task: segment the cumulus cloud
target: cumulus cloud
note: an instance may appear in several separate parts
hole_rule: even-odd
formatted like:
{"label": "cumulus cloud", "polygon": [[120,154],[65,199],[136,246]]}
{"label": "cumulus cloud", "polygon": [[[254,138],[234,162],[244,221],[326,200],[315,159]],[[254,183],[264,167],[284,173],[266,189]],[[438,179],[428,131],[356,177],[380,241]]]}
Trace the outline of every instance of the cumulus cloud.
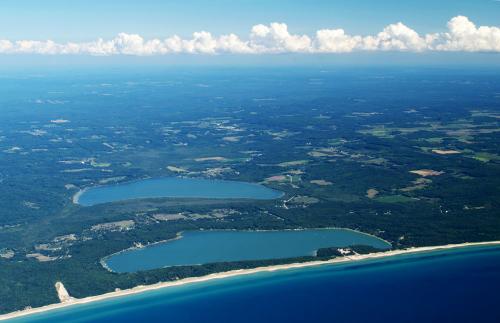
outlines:
{"label": "cumulus cloud", "polygon": [[483,52],[500,52],[500,28],[495,26],[477,26],[465,16],[456,16],[448,22],[446,32],[427,34],[421,34],[400,22],[386,26],[382,31],[372,35],[349,35],[344,29],[322,29],[317,31],[314,36],[294,34],[289,31],[287,25],[283,23],[260,24],[252,27],[250,34],[245,41],[233,33],[216,37],[206,31],[195,32],[190,39],[184,39],[176,35],[165,39],[157,39],[145,40],[141,35],[121,33],[111,40],[98,39],[94,41],[79,43],[74,42],[64,43],[57,43],[51,40],[43,41],[23,40],[13,41],[0,39],[0,54],[42,54],[49,55],[64,54],[104,56],[115,55],[132,55],[137,56],[179,54],[257,54],[302,53],[312,54],[321,53],[329,54],[362,51],[401,51],[406,52],[444,51]]}
{"label": "cumulus cloud", "polygon": [[311,52],[311,39],[306,35],[294,35],[289,33],[287,24],[281,23],[271,23],[270,26],[261,25],[257,25],[252,28],[249,46],[254,52],[261,53],[271,53],[294,52]]}
{"label": "cumulus cloud", "polygon": [[463,51],[474,52],[479,51],[496,52],[500,52],[500,28],[496,27],[482,26],[478,27],[465,16],[458,16],[451,19],[448,23],[448,32],[441,35],[437,39],[435,48],[438,50],[451,51]]}

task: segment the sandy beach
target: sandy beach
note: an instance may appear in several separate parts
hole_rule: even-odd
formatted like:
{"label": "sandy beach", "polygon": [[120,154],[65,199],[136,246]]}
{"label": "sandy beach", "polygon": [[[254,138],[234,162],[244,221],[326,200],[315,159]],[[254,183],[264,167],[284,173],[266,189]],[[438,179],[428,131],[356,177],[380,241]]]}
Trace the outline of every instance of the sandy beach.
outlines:
{"label": "sandy beach", "polygon": [[82,189],[81,189],[73,195],[72,200],[73,204],[79,204],[79,199],[84,192],[88,189],[86,188]]}
{"label": "sandy beach", "polygon": [[269,272],[332,264],[346,263],[359,261],[367,259],[373,259],[389,257],[406,254],[411,254],[450,249],[466,247],[496,245],[500,245],[500,241],[491,241],[487,242],[467,243],[425,247],[419,247],[382,252],[363,255],[348,256],[324,261],[314,261],[302,263],[295,263],[263,267],[259,267],[251,269],[243,269],[211,274],[205,276],[188,278],[175,281],[163,282],[145,286],[138,286],[130,289],[117,291],[95,296],[78,299],[72,298],[66,302],[49,305],[37,308],[33,308],[0,315],[0,321],[48,311],[62,308],[79,304],[84,304],[145,292],[169,287],[208,281],[210,280],[219,279],[243,275],[249,275],[261,272]]}

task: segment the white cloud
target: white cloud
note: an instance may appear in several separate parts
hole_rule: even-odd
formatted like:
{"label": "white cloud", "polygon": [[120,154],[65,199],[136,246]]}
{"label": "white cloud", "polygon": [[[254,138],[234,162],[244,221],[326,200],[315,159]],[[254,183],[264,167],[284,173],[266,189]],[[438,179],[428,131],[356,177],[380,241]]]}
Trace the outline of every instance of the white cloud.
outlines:
{"label": "white cloud", "polygon": [[316,31],[316,36],[314,44],[314,51],[322,53],[341,53],[350,52],[361,47],[363,38],[359,36],[353,36],[347,35],[343,29],[324,29]]}
{"label": "white cloud", "polygon": [[463,51],[474,52],[479,51],[496,52],[500,52],[500,28],[496,27],[482,26],[478,27],[465,16],[458,16],[451,19],[448,23],[448,32],[441,35],[441,39],[437,39],[439,43],[435,46],[436,50],[451,51]]}
{"label": "white cloud", "polygon": [[400,23],[390,25],[384,28],[384,30],[377,35],[375,39],[376,44],[378,48],[382,50],[397,51],[421,51],[427,49],[428,44],[426,43],[425,39],[420,36],[417,32],[403,24],[404,23],[398,22]]}
{"label": "white cloud", "polygon": [[271,23],[270,26],[260,25],[253,26],[251,33],[249,47],[256,53],[273,53],[296,52],[309,52],[312,50],[311,43],[311,39],[306,35],[293,35],[288,32],[288,26],[283,23]]}
{"label": "white cloud", "polygon": [[72,54],[101,56],[116,55],[133,55],[137,56],[173,54],[177,53],[194,54],[207,54],[211,55],[226,53],[233,54],[318,53],[346,53],[358,51],[406,51],[413,52],[436,51],[493,52],[500,52],[500,28],[495,26],[477,26],[465,16],[456,16],[448,22],[446,32],[421,35],[401,22],[388,25],[380,32],[373,35],[350,35],[342,29],[322,29],[317,31],[314,36],[292,34],[285,23],[272,23],[268,25],[254,25],[247,40],[243,40],[233,33],[216,37],[206,31],[195,32],[188,40],[175,35],[169,38],[145,40],[140,35],[121,33],[111,40],[98,39],[92,42],[60,44],[50,40],[44,41],[22,40],[16,41],[0,40],[0,54],[43,54],[47,55]]}
{"label": "white cloud", "polygon": [[242,41],[237,35],[233,34],[224,35],[219,38],[217,42],[217,49],[221,52],[229,53],[244,54],[249,54],[253,52],[252,48],[250,48],[248,42]]}

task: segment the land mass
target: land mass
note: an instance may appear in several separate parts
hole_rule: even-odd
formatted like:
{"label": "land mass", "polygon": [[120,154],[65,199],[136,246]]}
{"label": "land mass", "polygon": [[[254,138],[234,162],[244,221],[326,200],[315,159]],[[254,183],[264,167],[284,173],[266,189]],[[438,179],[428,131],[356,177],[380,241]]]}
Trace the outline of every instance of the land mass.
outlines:
{"label": "land mass", "polygon": [[[196,69],[147,71],[143,74],[129,71],[46,71],[46,78],[2,77],[0,83],[10,93],[0,96],[2,115],[0,119],[0,314],[31,307],[36,308],[60,301],[53,285],[62,281],[68,294],[78,299],[130,288],[236,270],[293,263],[317,261],[341,252],[333,247],[318,251],[318,255],[289,259],[231,262],[155,269],[128,273],[111,273],[101,266],[100,260],[121,250],[175,238],[178,232],[193,230],[280,230],[337,227],[365,232],[390,242],[395,249],[500,240],[500,103],[500,74],[495,71],[372,69],[364,67],[358,70],[298,69],[233,69],[229,71]],[[257,183],[284,193],[274,200],[195,198],[150,198],[97,204],[90,206],[76,204],[82,193],[96,186],[120,185],[148,178],[177,177]]]}

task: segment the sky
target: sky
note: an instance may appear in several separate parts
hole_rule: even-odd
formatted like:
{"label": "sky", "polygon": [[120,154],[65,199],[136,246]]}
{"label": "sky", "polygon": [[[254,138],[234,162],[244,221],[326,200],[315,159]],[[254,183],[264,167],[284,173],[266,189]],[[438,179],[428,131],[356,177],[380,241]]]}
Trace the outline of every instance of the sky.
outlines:
{"label": "sky", "polygon": [[[263,60],[254,56],[295,55],[306,62],[313,60],[310,55],[321,61],[357,59],[377,58],[383,52],[399,61],[411,59],[445,61],[447,56],[453,61],[500,63],[500,0],[324,0],[204,0],[164,1],[156,0],[104,0],[2,0],[0,7],[0,64],[18,60],[23,61],[22,56],[89,56],[96,57],[111,56],[176,56],[179,61],[185,60],[184,55],[209,56],[238,55],[230,61]],[[218,61],[206,56],[197,60]],[[439,55],[428,55],[429,52],[443,52]]]}

